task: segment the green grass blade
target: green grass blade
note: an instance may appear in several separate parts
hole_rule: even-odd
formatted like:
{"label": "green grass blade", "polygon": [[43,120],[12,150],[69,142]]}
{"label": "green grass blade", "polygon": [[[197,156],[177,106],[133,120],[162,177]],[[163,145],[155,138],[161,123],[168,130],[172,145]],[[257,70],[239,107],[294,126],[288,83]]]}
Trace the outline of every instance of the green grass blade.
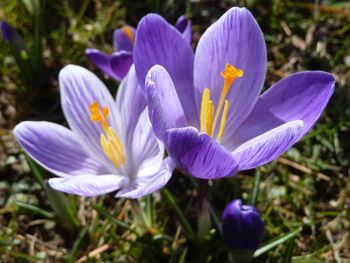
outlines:
{"label": "green grass blade", "polygon": [[113,223],[121,227],[131,231],[134,233],[136,233],[134,229],[129,225],[126,223],[119,220],[114,216],[108,212],[108,211],[101,207],[95,204],[91,204],[91,207],[97,211],[97,212],[105,217]]}
{"label": "green grass blade", "polygon": [[283,236],[273,240],[267,244],[265,245],[264,245],[255,252],[254,255],[255,258],[258,257],[263,254],[283,243],[291,239],[296,237],[302,230],[302,227],[299,227],[299,228],[295,230],[288,233],[289,234],[283,235]]}
{"label": "green grass blade", "polygon": [[193,239],[195,236],[194,231],[193,231],[191,226],[184,214],[182,212],[178,205],[176,203],[174,196],[166,189],[162,191],[164,197],[167,202],[174,210],[186,233],[189,238],[189,239]]}
{"label": "green grass blade", "polygon": [[85,227],[81,229],[75,241],[74,242],[73,246],[70,252],[69,253],[68,257],[66,262],[68,263],[75,262],[75,259],[76,253],[88,230],[88,226],[85,226]]}
{"label": "green grass blade", "polygon": [[257,202],[259,191],[259,187],[260,183],[261,173],[260,169],[256,169],[254,178],[252,194],[251,195],[250,204],[253,206],[255,206]]}
{"label": "green grass blade", "polygon": [[293,254],[295,243],[295,237],[291,239],[290,239],[287,245],[287,247],[283,257],[283,261],[284,263],[288,263],[291,262]]}
{"label": "green grass blade", "polygon": [[185,261],[185,260],[187,253],[187,247],[185,247],[185,248],[181,254],[180,258],[179,259],[178,263],[184,263]]}
{"label": "green grass blade", "polygon": [[18,201],[16,201],[16,205],[19,207],[27,210],[41,215],[45,217],[50,219],[54,218],[54,214],[53,214],[42,209],[33,205],[32,205]]}

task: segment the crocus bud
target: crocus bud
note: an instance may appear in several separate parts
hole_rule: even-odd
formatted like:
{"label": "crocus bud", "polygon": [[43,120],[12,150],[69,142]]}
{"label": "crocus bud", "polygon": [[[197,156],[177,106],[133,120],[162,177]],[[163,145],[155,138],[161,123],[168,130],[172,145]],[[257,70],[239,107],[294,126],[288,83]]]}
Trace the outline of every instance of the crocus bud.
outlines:
{"label": "crocus bud", "polygon": [[6,21],[2,21],[1,24],[1,29],[3,40],[6,42],[12,42],[16,33],[15,29],[10,26]]}
{"label": "crocus bud", "polygon": [[235,199],[228,204],[225,209],[222,216],[222,224],[223,236],[226,243],[231,250],[236,251],[244,251],[253,253],[258,247],[262,239],[264,232],[264,223],[259,213],[255,207],[247,205],[242,205],[241,200]]}
{"label": "crocus bud", "polygon": [[22,38],[12,26],[4,20],[1,23],[1,30],[3,41],[11,45],[12,51],[13,51],[16,58],[21,56],[21,51],[22,53],[27,50],[26,49],[25,45]]}
{"label": "crocus bud", "polygon": [[23,74],[24,78],[27,78],[24,76],[28,75],[29,69],[33,67],[29,58],[29,54],[22,38],[12,26],[5,21],[3,20],[0,24],[3,41],[7,43],[10,46],[12,55],[14,56],[16,60],[19,67],[20,67]]}

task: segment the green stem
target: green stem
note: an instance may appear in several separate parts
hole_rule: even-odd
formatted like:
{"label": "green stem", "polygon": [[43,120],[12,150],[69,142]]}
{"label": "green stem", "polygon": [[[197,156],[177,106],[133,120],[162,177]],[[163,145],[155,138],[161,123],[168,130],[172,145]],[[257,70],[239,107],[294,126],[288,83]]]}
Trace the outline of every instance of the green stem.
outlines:
{"label": "green stem", "polygon": [[211,222],[209,206],[208,197],[208,180],[200,180],[199,185],[199,193],[198,198],[199,202],[198,206],[199,208],[198,223],[198,238],[199,242],[202,242],[207,234],[208,234],[211,228]]}
{"label": "green stem", "polygon": [[254,251],[244,250],[233,250],[235,251],[230,251],[230,262],[235,263],[251,263],[253,259],[253,257]]}
{"label": "green stem", "polygon": [[257,202],[259,191],[259,187],[260,183],[261,173],[259,169],[256,169],[254,179],[253,188],[251,196],[250,203],[253,206],[255,206]]}
{"label": "green stem", "polygon": [[131,208],[132,210],[137,224],[137,228],[136,229],[138,230],[139,234],[143,234],[145,231],[149,230],[151,226],[146,217],[143,209],[140,205],[139,201],[136,199],[132,199],[130,200]]}

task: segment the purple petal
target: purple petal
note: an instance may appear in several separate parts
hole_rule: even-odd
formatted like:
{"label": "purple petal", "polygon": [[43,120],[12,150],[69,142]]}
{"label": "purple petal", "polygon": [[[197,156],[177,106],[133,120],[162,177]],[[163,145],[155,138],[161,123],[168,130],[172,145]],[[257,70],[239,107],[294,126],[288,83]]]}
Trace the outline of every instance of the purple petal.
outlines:
{"label": "purple petal", "polygon": [[192,34],[192,24],[190,20],[188,19],[183,15],[177,19],[175,26],[177,29],[182,35],[185,40],[190,44],[191,44]]}
{"label": "purple petal", "polygon": [[227,176],[233,176],[238,169],[238,165],[232,154],[229,152],[222,146],[218,143],[214,141],[205,133],[199,133],[194,127],[187,127],[185,128],[173,129],[169,130],[167,148],[170,157],[175,161],[176,165],[186,173],[195,177],[205,179],[216,179]]}
{"label": "purple petal", "polygon": [[135,43],[134,60],[136,71],[140,84],[143,86],[145,82],[145,78],[149,70],[156,64],[163,66],[169,73],[173,81],[179,98],[185,113],[187,121],[191,124],[196,125],[198,121],[198,112],[196,108],[194,99],[193,76],[193,52],[190,46],[176,29],[165,21],[161,16],[151,14],[144,17],[139,24]]}
{"label": "purple petal", "polygon": [[235,7],[226,12],[220,19],[209,27],[200,39],[196,52],[194,66],[194,77],[196,93],[196,99],[197,105],[200,105],[202,93],[205,88],[211,89],[211,96],[215,106],[217,107],[222,91],[224,80],[220,74],[225,68],[225,64],[228,63],[244,71],[243,77],[236,79],[226,97],[230,103],[230,109],[228,113],[225,135],[230,136],[234,131],[244,120],[252,110],[257,100],[263,86],[265,75],[267,59],[266,54],[266,47],[261,29],[252,15],[247,9]]}
{"label": "purple petal", "polygon": [[116,104],[108,90],[102,82],[92,73],[86,69],[79,66],[69,65],[60,70],[59,79],[61,94],[61,102],[63,110],[69,125],[86,151],[97,160],[110,169],[111,172],[115,172],[115,167],[109,159],[105,155],[100,144],[100,137],[103,132],[101,125],[90,120],[91,113],[89,108],[91,104],[98,102],[101,107],[108,107],[109,111],[108,118],[108,125],[116,130],[119,135],[121,128],[118,126],[121,124],[119,115],[117,111]]}
{"label": "purple petal", "polygon": [[254,109],[250,115],[236,132],[231,139],[223,140],[223,143],[227,148],[232,149],[241,143],[270,130],[284,123],[295,120],[302,120],[304,123],[303,131],[299,134],[298,140],[313,126],[322,113],[334,91],[335,81],[331,74],[319,71],[311,71],[293,74],[287,77],[278,82],[262,95],[259,99]]}
{"label": "purple petal", "polygon": [[183,109],[179,99],[173,83],[169,75],[165,69],[162,66],[156,65],[151,68],[146,78],[146,92],[149,110],[149,115],[157,137],[164,141],[166,131],[170,128],[176,128],[185,126],[186,122]]}
{"label": "purple petal", "polygon": [[83,196],[96,196],[112,192],[117,190],[121,188],[128,183],[128,179],[124,176],[112,175],[82,175],[69,178],[53,178],[49,179],[50,186],[56,190],[71,194]]}
{"label": "purple petal", "polygon": [[87,48],[85,52],[87,56],[93,64],[106,74],[115,79],[120,80],[124,78],[133,62],[132,53],[123,51],[119,52],[114,52],[112,55],[108,55],[96,49]]}
{"label": "purple petal", "polygon": [[170,158],[168,158],[163,161],[161,168],[156,172],[154,171],[151,176],[145,176],[138,174],[136,180],[128,186],[123,188],[117,193],[116,197],[122,197],[134,199],[142,197],[154,192],[164,187],[171,177],[172,173],[174,169],[174,165]]}
{"label": "purple petal", "polygon": [[239,169],[244,170],[251,169],[260,166],[269,162],[275,159],[292,146],[298,139],[303,130],[304,126],[303,121],[299,120],[295,120],[284,124],[273,129],[246,142],[242,144],[232,152],[233,155],[239,164]]}
{"label": "purple petal", "polygon": [[85,51],[85,53],[92,63],[97,67],[103,72],[113,78],[117,78],[113,71],[112,70],[110,64],[110,59],[111,59],[110,55],[108,55],[96,49],[88,48]]}
{"label": "purple petal", "polygon": [[133,55],[131,52],[125,51],[121,51],[119,52],[115,52],[111,55],[110,64],[111,69],[116,76],[117,78],[115,79],[119,80],[123,79],[127,74],[130,68],[133,63]]}
{"label": "purple petal", "polygon": [[126,142],[126,147],[131,147],[132,139],[136,125],[142,112],[143,112],[146,106],[146,99],[140,86],[137,79],[135,69],[133,65],[129,72],[126,76],[122,81],[119,87],[116,102],[117,109],[120,113],[121,121],[123,124],[123,137],[126,138],[122,141]]}
{"label": "purple petal", "polygon": [[[133,47],[135,35],[135,30],[133,27],[129,26],[124,26],[121,28],[117,29],[114,31],[113,40],[114,49],[117,51],[127,51],[131,52],[133,51]],[[126,31],[128,31],[131,33],[126,33]],[[128,34],[132,33],[131,34],[131,35]]]}
{"label": "purple petal", "polygon": [[65,177],[72,176],[76,176],[84,174],[99,174],[104,173],[107,171],[94,160],[89,157],[74,135],[73,132],[66,128],[57,124],[46,122],[35,122],[27,121],[19,124],[15,127],[14,132],[16,139],[29,156],[46,169],[58,176]]}

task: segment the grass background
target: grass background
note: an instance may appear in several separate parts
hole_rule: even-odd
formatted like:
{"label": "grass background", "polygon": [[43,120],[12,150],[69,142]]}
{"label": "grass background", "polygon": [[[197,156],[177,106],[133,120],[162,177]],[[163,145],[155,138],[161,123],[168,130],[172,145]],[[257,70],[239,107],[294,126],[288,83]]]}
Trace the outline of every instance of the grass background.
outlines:
{"label": "grass background", "polygon": [[[214,216],[219,218],[224,207],[232,198],[242,198],[245,204],[250,202],[253,188],[259,192],[256,204],[266,224],[263,245],[294,232],[292,237],[255,258],[255,262],[350,262],[350,244],[347,202],[349,198],[350,124],[350,3],[346,1],[282,1],[278,0],[216,1],[167,1],[85,0],[79,1],[5,0],[0,3],[0,16],[15,27],[24,40],[32,60],[27,76],[16,64],[8,44],[0,41],[0,262],[228,262],[230,258],[228,251],[223,242],[215,220],[212,229],[205,242],[198,244],[191,239],[191,233],[196,231],[197,194],[197,181],[176,171],[166,189],[141,200],[141,205],[145,212],[142,218],[135,220],[132,212],[138,209],[132,202],[123,199],[115,200],[112,194],[96,198],[69,196],[54,192],[46,186],[45,179],[53,176],[27,160],[12,136],[12,128],[21,120],[43,120],[66,124],[61,110],[57,78],[59,70],[65,65],[70,63],[82,65],[95,72],[108,86],[114,95],[119,84],[100,73],[84,56],[85,47],[95,47],[107,52],[112,52],[112,34],[114,29],[127,23],[136,27],[138,21],[149,12],[159,13],[173,24],[182,13],[193,21],[193,45],[194,49],[204,30],[232,6],[247,6],[258,20],[264,34],[268,50],[268,68],[265,89],[286,75],[303,70],[324,70],[332,73],[337,81],[335,94],[315,128],[294,147],[277,160],[256,170],[238,174],[235,178],[228,178],[210,183],[209,197]],[[40,8],[32,8],[36,2]]]}

